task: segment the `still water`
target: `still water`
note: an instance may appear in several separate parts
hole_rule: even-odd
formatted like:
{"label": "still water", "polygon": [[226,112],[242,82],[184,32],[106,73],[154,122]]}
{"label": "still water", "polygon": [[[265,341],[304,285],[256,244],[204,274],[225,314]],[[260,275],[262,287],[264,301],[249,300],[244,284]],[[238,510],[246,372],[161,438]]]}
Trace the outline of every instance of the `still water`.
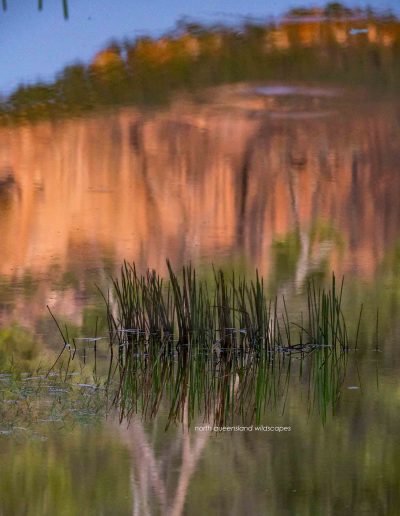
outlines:
{"label": "still water", "polygon": [[[190,261],[204,271],[212,264],[250,274],[256,266],[266,279],[269,294],[297,300],[311,275],[328,281],[332,271],[345,277],[345,307],[355,320],[363,301],[365,326],[358,351],[350,350],[349,363],[338,400],[326,420],[307,410],[307,394],[296,377],[283,405],[265,412],[261,425],[291,427],[289,432],[252,431],[211,432],[194,428],[208,423],[205,415],[198,412],[196,425],[172,424],[165,430],[169,405],[163,401],[155,418],[143,421],[138,413],[129,424],[118,424],[118,416],[78,418],[71,423],[39,418],[29,431],[1,424],[0,515],[82,514],[308,514],[398,514],[400,486],[398,347],[398,321],[400,297],[400,104],[383,99],[365,100],[362,95],[330,89],[274,84],[250,88],[247,84],[215,90],[206,102],[178,101],[164,110],[140,112],[129,108],[79,118],[0,129],[0,366],[5,370],[7,342],[20,343],[16,359],[27,364],[32,358],[48,361],[60,347],[60,339],[45,305],[82,337],[93,335],[94,324],[105,313],[96,285],[105,288],[123,260],[134,261],[141,271],[150,266],[165,274],[167,257],[177,268]],[[379,343],[374,326],[379,307]]]}

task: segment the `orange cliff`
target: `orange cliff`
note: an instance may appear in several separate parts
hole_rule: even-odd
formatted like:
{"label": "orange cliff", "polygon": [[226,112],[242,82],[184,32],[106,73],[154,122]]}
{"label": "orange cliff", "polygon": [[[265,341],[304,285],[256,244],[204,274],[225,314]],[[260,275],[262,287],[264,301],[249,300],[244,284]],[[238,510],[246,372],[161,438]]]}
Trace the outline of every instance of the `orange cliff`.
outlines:
{"label": "orange cliff", "polygon": [[[381,109],[369,112],[361,106],[351,113],[343,109],[304,119],[291,113],[222,107],[218,105],[196,106],[184,104],[150,116],[126,108],[114,114],[0,130],[0,173],[12,173],[15,183],[0,206],[0,230],[1,234],[0,275],[20,276],[27,272],[44,273],[55,263],[64,271],[70,264],[87,261],[88,267],[100,264],[105,254],[113,256],[117,263],[125,259],[164,270],[166,256],[178,265],[187,260],[214,261],[240,253],[267,274],[271,264],[271,243],[296,230],[307,236],[317,220],[337,231],[348,252],[343,262],[338,247],[325,242],[333,269],[356,271],[371,276],[388,248],[398,236],[399,204],[397,200],[400,181],[395,168],[398,151],[394,145],[400,131],[395,117]],[[310,257],[321,252],[316,242],[309,242]]]}

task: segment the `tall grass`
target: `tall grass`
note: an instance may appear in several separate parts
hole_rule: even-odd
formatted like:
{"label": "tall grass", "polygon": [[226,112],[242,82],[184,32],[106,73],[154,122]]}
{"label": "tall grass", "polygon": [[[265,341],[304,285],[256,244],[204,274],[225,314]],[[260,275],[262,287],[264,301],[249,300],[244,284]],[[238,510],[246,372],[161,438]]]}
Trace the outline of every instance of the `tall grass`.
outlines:
{"label": "tall grass", "polygon": [[313,280],[309,282],[306,289],[307,313],[294,320],[290,320],[285,298],[267,299],[263,278],[256,272],[254,281],[233,274],[227,275],[221,270],[214,270],[212,280],[200,279],[192,265],[184,266],[178,275],[167,260],[168,276],[165,280],[152,269],[143,274],[139,274],[134,264],[124,263],[119,278],[113,279],[113,291],[103,298],[106,300],[110,334],[110,346],[116,345],[127,350],[167,345],[168,349],[188,347],[222,351],[264,350],[273,353],[279,351],[295,351],[308,352],[316,347],[346,350],[350,346],[346,322],[342,309],[343,280],[339,286],[333,274],[329,289],[317,287]]}
{"label": "tall grass", "polygon": [[[317,409],[324,421],[338,399],[346,368],[346,351],[350,348],[346,321],[342,310],[343,280],[338,287],[334,274],[329,289],[319,287],[311,280],[306,289],[307,312],[294,319],[290,317],[285,298],[267,299],[264,280],[257,271],[252,280],[214,269],[211,281],[200,278],[192,266],[184,266],[178,275],[167,260],[168,277],[163,279],[152,269],[140,275],[134,264],[124,263],[119,278],[113,279],[113,289],[104,297],[107,307],[111,354],[109,380],[117,384],[112,401],[119,408],[121,420],[139,412],[146,418],[155,417],[163,400],[168,400],[168,422],[182,421],[186,413],[190,422],[201,414],[204,419],[218,425],[233,424],[236,420],[259,423],[267,408],[279,406],[284,410],[289,393],[289,384],[295,370],[308,386],[308,409]],[[362,309],[355,338],[358,339]]]}
{"label": "tall grass", "polygon": [[[343,281],[338,285],[334,274],[328,289],[318,287],[312,280],[307,285],[305,302],[306,312],[297,317],[292,316],[285,299],[267,299],[264,280],[256,270],[253,280],[214,269],[210,280],[202,279],[192,266],[184,266],[178,274],[167,260],[167,277],[163,278],[151,269],[140,275],[134,264],[124,263],[119,277],[112,280],[112,288],[103,296],[106,307],[109,335],[108,347],[109,351],[108,377],[105,381],[107,398],[119,411],[121,421],[139,412],[146,420],[155,417],[162,405],[168,414],[168,424],[183,421],[188,424],[200,417],[218,426],[237,423],[260,423],[265,412],[277,408],[283,412],[292,394],[290,384],[297,376],[296,387],[307,389],[306,402],[309,412],[317,410],[324,423],[340,396],[347,366],[347,354],[350,344],[346,322],[342,309]],[[91,341],[93,347],[96,372],[97,348],[97,328],[94,338],[77,339],[70,345],[67,328],[64,333],[56,320],[64,345],[53,369],[63,352],[69,352],[67,370],[77,351],[77,340]],[[362,311],[361,305],[353,346],[357,350]]]}
{"label": "tall grass", "polygon": [[[334,412],[345,376],[347,362],[345,353],[336,353],[319,348],[304,357],[297,357],[293,354],[280,353],[273,357],[267,353],[259,352],[233,353],[221,356],[191,349],[171,354],[154,350],[148,354],[136,353],[129,356],[123,367],[118,369],[116,388],[112,402],[119,412],[120,420],[128,420],[137,412],[146,420],[154,419],[161,408],[167,414],[168,425],[183,422],[188,425],[199,420],[219,426],[241,424],[260,424],[266,413],[285,413],[288,399],[292,400],[293,393],[297,402],[302,398],[298,389],[304,390],[304,406],[309,414],[317,412],[324,424],[330,412]],[[296,382],[296,389],[290,388],[291,383]]]}

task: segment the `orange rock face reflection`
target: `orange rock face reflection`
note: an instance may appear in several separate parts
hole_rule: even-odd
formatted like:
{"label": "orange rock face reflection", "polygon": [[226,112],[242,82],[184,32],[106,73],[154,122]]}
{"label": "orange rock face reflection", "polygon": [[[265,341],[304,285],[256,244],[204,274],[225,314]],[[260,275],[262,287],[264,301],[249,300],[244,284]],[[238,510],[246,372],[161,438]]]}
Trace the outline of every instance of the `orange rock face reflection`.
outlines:
{"label": "orange rock face reflection", "polygon": [[[400,127],[393,107],[356,105],[347,108],[339,99],[335,109],[296,110],[267,98],[236,97],[231,103],[196,106],[181,104],[159,113],[141,114],[129,109],[84,119],[44,123],[1,130],[0,141],[1,240],[0,273],[9,277],[27,272],[43,273],[54,263],[65,269],[68,263],[82,263],[82,267],[97,266],[108,252],[117,262],[126,259],[163,270],[166,256],[178,264],[188,260],[211,262],[241,254],[267,274],[271,263],[271,243],[294,231],[299,233],[309,261],[327,253],[333,270],[357,270],[360,274],[372,275],[387,247],[398,237],[400,214],[398,198],[400,183],[398,172]],[[342,242],[341,248],[327,239],[316,242],[310,236],[317,221],[334,230]],[[5,186],[7,174],[13,177]]]}

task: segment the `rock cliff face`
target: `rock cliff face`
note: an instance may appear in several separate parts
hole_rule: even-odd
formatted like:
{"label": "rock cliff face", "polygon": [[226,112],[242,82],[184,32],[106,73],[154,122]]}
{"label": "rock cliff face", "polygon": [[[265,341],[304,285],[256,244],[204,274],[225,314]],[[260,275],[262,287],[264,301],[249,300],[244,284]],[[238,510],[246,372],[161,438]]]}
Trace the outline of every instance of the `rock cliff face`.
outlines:
{"label": "rock cliff face", "polygon": [[142,114],[128,109],[116,113],[53,123],[49,122],[0,130],[0,229],[1,239],[0,274],[8,276],[43,273],[56,263],[63,271],[73,264],[82,269],[98,266],[107,255],[119,262],[126,259],[163,270],[166,256],[178,265],[185,260],[217,261],[233,255],[244,255],[267,275],[271,264],[271,242],[284,240],[290,232],[297,231],[301,242],[304,258],[309,264],[322,253],[329,258],[330,268],[344,272],[356,269],[362,274],[372,275],[386,248],[398,238],[400,214],[399,137],[399,117],[393,106],[370,106],[338,100],[334,109],[327,109],[312,100],[314,108],[306,111],[287,101],[261,97],[241,97],[237,94],[223,103],[200,105],[181,103],[164,112]]}

